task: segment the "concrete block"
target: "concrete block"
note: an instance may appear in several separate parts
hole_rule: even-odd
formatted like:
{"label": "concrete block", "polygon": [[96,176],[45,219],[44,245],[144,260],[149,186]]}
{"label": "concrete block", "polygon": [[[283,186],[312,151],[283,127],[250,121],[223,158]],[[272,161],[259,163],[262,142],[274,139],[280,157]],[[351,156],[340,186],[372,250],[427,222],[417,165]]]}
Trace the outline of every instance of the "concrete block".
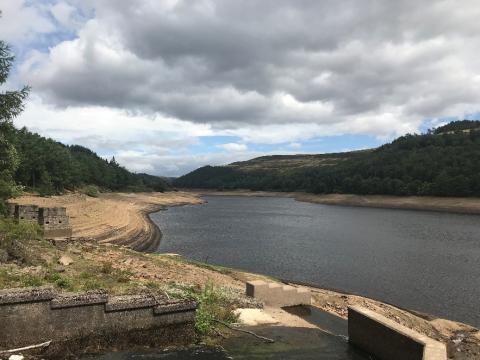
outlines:
{"label": "concrete block", "polygon": [[446,360],[447,358],[445,345],[426,336],[418,333],[383,316],[368,309],[356,306],[351,306],[348,310],[348,324],[349,342],[372,355],[381,360]]}
{"label": "concrete block", "polygon": [[268,283],[264,281],[260,280],[253,280],[255,281],[250,281],[246,283],[246,295],[254,298],[261,299],[265,298],[267,296],[268,290]]}
{"label": "concrete block", "polygon": [[268,306],[279,307],[302,305],[309,305],[311,302],[311,298],[310,291],[293,287],[294,286],[284,285],[279,283],[257,280],[246,283],[246,294],[262,301]]}
{"label": "concrete block", "polygon": [[297,288],[298,298],[298,300],[299,304],[304,305],[311,305],[311,291],[307,289],[301,288]]}

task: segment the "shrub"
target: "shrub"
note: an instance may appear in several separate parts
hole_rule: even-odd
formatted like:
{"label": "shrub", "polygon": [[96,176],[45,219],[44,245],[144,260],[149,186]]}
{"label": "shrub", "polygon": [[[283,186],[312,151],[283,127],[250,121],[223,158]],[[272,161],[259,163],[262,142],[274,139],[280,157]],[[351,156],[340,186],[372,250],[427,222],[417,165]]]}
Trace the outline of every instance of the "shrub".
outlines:
{"label": "shrub", "polygon": [[99,195],[99,191],[97,187],[93,185],[87,185],[81,189],[81,192],[88,196],[93,197],[98,197]]}
{"label": "shrub", "polygon": [[239,319],[233,312],[234,308],[228,296],[223,288],[214,285],[213,281],[208,281],[203,289],[198,292],[196,289],[191,288],[185,292],[187,296],[195,299],[198,303],[198,307],[196,315],[195,329],[199,335],[209,335],[216,324],[215,320],[219,320],[228,323],[234,323]]}
{"label": "shrub", "polygon": [[104,274],[111,274],[113,270],[113,267],[111,262],[105,262],[102,264],[101,271]]}
{"label": "shrub", "polygon": [[41,239],[42,235],[42,228],[37,224],[22,222],[17,223],[11,219],[0,219],[0,248],[3,248],[7,252],[9,256],[17,258],[25,258],[29,256],[23,251],[24,247],[20,246],[21,242],[30,240]]}

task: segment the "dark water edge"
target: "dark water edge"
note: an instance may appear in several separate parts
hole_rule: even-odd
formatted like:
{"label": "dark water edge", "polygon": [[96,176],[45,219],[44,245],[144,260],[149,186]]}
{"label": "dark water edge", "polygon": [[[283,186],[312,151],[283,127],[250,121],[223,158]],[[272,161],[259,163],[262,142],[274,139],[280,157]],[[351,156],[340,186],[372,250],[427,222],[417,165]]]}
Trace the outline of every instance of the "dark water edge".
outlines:
{"label": "dark water edge", "polygon": [[206,196],[207,205],[176,207],[151,215],[152,220],[162,229],[163,237],[158,251],[178,253],[195,260],[266,274],[295,281],[313,283],[319,287],[332,288],[373,298],[409,309],[467,323],[480,327],[480,216],[420,211],[361,208],[302,203],[288,198],[224,197]]}

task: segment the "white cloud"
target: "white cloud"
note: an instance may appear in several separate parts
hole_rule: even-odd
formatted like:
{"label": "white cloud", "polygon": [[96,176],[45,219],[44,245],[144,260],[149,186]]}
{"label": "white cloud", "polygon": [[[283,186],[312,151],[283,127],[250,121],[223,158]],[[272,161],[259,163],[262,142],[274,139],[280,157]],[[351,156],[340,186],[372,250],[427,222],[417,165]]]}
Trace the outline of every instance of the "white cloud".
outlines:
{"label": "white cloud", "polygon": [[50,11],[55,19],[63,26],[69,28],[74,28],[78,25],[74,18],[74,16],[77,10],[74,6],[64,2],[59,2],[51,6]]}
{"label": "white cloud", "polygon": [[24,0],[0,0],[0,9],[1,13],[0,24],[0,36],[2,40],[9,42],[19,43],[30,40],[39,35],[49,33],[54,31],[55,27],[46,15],[42,8],[28,3]]}
{"label": "white cloud", "polygon": [[228,143],[219,145],[217,146],[221,148],[229,152],[244,152],[248,150],[248,149],[247,145],[238,143]]}

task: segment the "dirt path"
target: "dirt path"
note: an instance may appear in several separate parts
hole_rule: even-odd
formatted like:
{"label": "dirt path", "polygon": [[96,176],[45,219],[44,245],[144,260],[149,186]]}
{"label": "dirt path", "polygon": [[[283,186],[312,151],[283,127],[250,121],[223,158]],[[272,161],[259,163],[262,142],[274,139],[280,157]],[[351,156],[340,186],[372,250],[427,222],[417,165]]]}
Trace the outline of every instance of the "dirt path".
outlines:
{"label": "dirt path", "polygon": [[157,226],[152,223],[148,217],[149,213],[158,211],[165,207],[190,204],[199,204],[203,202],[199,197],[194,194],[181,192],[169,192],[165,193],[118,193],[100,194],[98,198],[89,197],[83,194],[74,193],[60,196],[45,197],[33,196],[23,196],[12,201],[21,204],[32,204],[40,206],[57,207],[66,207],[73,230],[73,237],[95,240],[101,242],[106,242],[129,246],[137,250],[147,251],[156,249],[159,243],[161,234]]}

